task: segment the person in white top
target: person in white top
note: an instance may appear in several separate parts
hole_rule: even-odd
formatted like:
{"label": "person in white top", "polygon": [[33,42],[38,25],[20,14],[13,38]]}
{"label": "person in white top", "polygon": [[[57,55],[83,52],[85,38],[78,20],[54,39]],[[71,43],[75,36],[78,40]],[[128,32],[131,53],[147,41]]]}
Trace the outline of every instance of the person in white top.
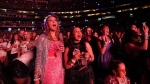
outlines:
{"label": "person in white top", "polygon": [[10,70],[12,78],[16,84],[28,84],[29,82],[28,83],[29,79],[28,81],[29,75],[29,67],[30,63],[33,58],[33,48],[29,48],[28,45],[29,44],[31,44],[32,43],[31,38],[31,33],[27,31],[25,31],[24,34],[25,41],[22,41],[20,45],[20,52],[17,58],[16,58],[12,61]]}
{"label": "person in white top", "polygon": [[[7,45],[7,42],[4,41],[4,38],[0,36],[0,84],[10,84],[10,81],[8,81],[9,80],[6,74],[8,73],[6,72],[7,70],[6,70],[6,66],[5,65],[6,65],[6,55],[7,55],[7,52],[6,52],[6,45]],[[6,74],[5,74],[6,73]]]}
{"label": "person in white top", "polygon": [[4,42],[3,38],[1,36],[0,38],[0,63],[3,63],[5,60],[7,54],[6,49],[7,42]]}
{"label": "person in white top", "polygon": [[10,42],[8,42],[6,49],[6,50],[8,53],[8,59],[9,65],[11,62],[11,61],[17,57],[18,57],[19,49],[20,42],[19,41],[19,37],[18,33],[14,33]]}

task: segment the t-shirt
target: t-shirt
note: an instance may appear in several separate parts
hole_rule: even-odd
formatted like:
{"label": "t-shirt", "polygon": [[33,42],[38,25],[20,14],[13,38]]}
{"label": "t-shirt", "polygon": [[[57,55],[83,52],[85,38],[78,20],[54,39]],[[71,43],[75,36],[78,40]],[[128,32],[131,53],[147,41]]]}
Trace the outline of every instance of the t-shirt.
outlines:
{"label": "t-shirt", "polygon": [[27,66],[29,66],[30,61],[33,59],[33,49],[30,49],[26,46],[30,43],[32,42],[25,42],[20,44],[20,48],[23,49],[24,52],[20,57],[16,58],[18,60],[22,62]]}
{"label": "t-shirt", "polygon": [[2,42],[4,43],[0,43],[0,58],[2,56],[6,56],[7,54],[7,52],[2,48],[7,46],[7,42]]}
{"label": "t-shirt", "polygon": [[[18,48],[20,44],[20,42],[18,41],[16,41],[13,43],[17,45],[17,47],[14,47],[11,49],[11,53],[9,54],[13,54],[18,53]],[[10,48],[12,45],[11,46],[10,41],[7,46],[7,48]]]}

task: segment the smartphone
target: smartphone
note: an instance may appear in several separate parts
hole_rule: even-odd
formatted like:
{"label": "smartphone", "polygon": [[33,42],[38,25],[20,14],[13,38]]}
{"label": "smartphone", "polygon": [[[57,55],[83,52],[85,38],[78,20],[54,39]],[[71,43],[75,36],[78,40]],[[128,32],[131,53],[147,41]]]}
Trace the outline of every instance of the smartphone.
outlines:
{"label": "smartphone", "polygon": [[142,25],[145,26],[146,26],[146,22],[142,22]]}
{"label": "smartphone", "polygon": [[76,48],[75,48],[73,52],[75,54],[81,53],[80,52],[80,50]]}

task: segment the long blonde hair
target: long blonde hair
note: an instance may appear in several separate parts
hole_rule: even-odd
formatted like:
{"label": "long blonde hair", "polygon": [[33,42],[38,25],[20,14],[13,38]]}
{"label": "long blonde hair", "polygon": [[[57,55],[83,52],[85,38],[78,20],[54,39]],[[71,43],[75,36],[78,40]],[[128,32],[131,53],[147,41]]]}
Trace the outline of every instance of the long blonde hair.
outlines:
{"label": "long blonde hair", "polygon": [[59,34],[60,32],[59,22],[59,18],[54,14],[50,15],[49,14],[46,18],[45,16],[44,23],[45,33],[47,37],[49,37],[50,40],[53,40],[52,36],[48,33],[50,33],[50,29],[47,24],[48,24],[48,19],[51,17],[55,17],[57,19],[57,23],[58,23],[57,29],[55,33],[57,39],[60,40]]}

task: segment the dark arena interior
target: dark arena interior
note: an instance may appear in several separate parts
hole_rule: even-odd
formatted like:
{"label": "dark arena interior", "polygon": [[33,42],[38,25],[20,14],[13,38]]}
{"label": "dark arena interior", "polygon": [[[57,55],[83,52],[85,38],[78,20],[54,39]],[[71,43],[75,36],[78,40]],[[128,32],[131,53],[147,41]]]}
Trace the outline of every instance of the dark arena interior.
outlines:
{"label": "dark arena interior", "polygon": [[[0,84],[150,84],[150,45],[149,39],[150,34],[149,30],[150,24],[150,0],[0,0]],[[86,65],[82,65],[83,61],[79,58],[73,53],[78,53],[82,54],[83,51],[89,54],[90,57],[88,59]],[[81,62],[81,65],[87,67],[83,69],[75,70],[80,67],[78,62]],[[40,38],[45,38],[51,41],[47,44]],[[59,49],[56,49],[55,43],[60,42],[61,40],[63,44],[58,44]],[[79,51],[73,50],[76,46],[76,45],[80,46]],[[61,78],[54,76],[61,71]],[[60,55],[57,50],[63,51]],[[61,65],[64,67],[60,69],[61,66],[55,66],[57,65]],[[87,47],[86,43],[88,43],[90,47]],[[59,62],[55,65],[53,64],[57,61]],[[47,50],[47,45],[51,45],[49,47]],[[85,45],[81,44],[85,41]],[[62,56],[60,57],[62,58],[57,57],[57,55]],[[38,56],[41,54],[43,57]],[[55,17],[54,21],[52,17]],[[55,32],[54,36],[52,32]],[[45,57],[46,55],[51,57]],[[61,62],[57,60],[61,59]],[[64,49],[62,50],[62,45]],[[78,44],[75,42],[79,42]]]}

